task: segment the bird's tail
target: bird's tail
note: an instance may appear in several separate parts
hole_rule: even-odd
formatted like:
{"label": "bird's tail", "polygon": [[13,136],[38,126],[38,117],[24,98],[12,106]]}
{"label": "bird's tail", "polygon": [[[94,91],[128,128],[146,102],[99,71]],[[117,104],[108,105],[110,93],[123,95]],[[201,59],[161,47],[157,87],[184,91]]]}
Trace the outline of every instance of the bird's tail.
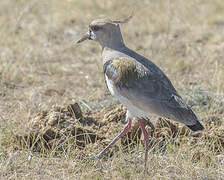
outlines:
{"label": "bird's tail", "polygon": [[166,107],[168,108],[167,112],[169,112],[168,115],[172,119],[178,122],[180,122],[184,124],[190,129],[193,131],[200,131],[204,129],[203,125],[200,123],[197,117],[190,107],[185,103],[184,103],[183,99],[179,96],[175,95],[173,95],[173,97],[171,101],[170,100]]}
{"label": "bird's tail", "polygon": [[198,121],[196,121],[196,124],[192,125],[187,125],[187,127],[191,129],[193,131],[200,131],[204,129],[203,125]]}

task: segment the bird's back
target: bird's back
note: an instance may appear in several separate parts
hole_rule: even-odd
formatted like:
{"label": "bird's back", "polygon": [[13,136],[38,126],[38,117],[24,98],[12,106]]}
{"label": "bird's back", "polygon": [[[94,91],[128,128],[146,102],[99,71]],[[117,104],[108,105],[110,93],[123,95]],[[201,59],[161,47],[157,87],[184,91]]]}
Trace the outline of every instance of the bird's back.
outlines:
{"label": "bird's back", "polygon": [[[104,56],[104,61],[106,62],[104,66],[104,72],[106,76],[107,80],[107,86],[110,80],[110,89],[113,85],[113,93],[116,92],[120,97],[120,101],[127,106],[128,109],[134,109],[136,112],[136,108],[142,112],[149,113],[148,116],[151,113],[177,121],[183,123],[187,126],[194,131],[203,129],[203,126],[199,122],[196,116],[193,112],[190,107],[186,105],[181,97],[177,92],[171,82],[161,69],[152,62],[146,58],[140,55],[126,47],[124,47],[117,50],[106,49],[106,56]],[[139,113],[133,112],[133,114],[141,114],[143,113]]]}

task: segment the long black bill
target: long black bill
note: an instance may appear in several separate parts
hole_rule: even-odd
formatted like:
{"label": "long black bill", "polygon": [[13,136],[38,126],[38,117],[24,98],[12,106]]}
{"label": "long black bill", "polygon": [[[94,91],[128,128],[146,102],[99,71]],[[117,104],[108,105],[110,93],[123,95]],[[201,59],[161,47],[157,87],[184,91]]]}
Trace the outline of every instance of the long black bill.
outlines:
{"label": "long black bill", "polygon": [[90,33],[88,31],[81,39],[76,42],[77,44],[82,42],[88,39],[90,39]]}

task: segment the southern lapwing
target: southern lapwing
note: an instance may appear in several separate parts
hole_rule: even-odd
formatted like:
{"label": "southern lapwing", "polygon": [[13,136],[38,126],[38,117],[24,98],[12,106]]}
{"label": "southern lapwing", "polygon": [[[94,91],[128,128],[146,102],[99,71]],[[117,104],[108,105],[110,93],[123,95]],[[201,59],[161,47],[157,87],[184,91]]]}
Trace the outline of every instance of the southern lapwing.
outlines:
{"label": "southern lapwing", "polygon": [[127,22],[130,19],[126,19],[122,21],[114,21],[107,19],[96,19],[90,23],[88,32],[76,43],[80,43],[88,39],[96,41],[102,46],[102,55],[104,62],[103,71],[108,89],[112,95],[116,98],[127,108],[126,117],[127,123],[122,132],[113,139],[111,143],[106,146],[103,150],[96,155],[90,157],[91,159],[98,158],[102,158],[107,149],[109,148],[123,136],[128,132],[131,127],[132,120],[137,120],[144,136],[145,148],[145,169],[146,171],[149,137],[142,120],[151,115],[155,115],[170,119],[184,124],[193,131],[203,130],[204,128],[190,107],[184,102],[182,98],[177,92],[171,82],[161,69],[148,59],[127,47],[124,42],[119,24]]}

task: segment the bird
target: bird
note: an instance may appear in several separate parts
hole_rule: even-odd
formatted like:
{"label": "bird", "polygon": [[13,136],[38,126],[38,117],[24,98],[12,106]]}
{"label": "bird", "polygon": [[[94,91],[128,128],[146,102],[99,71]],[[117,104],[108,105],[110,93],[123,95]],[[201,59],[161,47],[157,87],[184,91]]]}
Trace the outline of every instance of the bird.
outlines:
{"label": "bird", "polygon": [[197,117],[190,107],[185,103],[183,99],[178,93],[169,79],[161,69],[157,65],[147,58],[128,48],[125,44],[121,31],[120,25],[129,21],[133,17],[130,16],[124,20],[98,19],[93,20],[89,25],[88,32],[75,43],[80,43],[86,40],[92,40],[98,42],[102,48],[103,68],[103,72],[106,84],[111,94],[123,104],[126,108],[126,121],[127,123],[122,131],[101,151],[96,155],[88,157],[90,159],[101,159],[104,155],[106,151],[130,130],[132,121],[137,121],[144,138],[145,153],[144,166],[144,170],[147,171],[147,164],[149,145],[149,135],[145,128],[145,123],[142,121],[150,116],[154,115],[176,121],[185,125],[193,131],[200,131],[204,129],[203,125],[199,121]]}

